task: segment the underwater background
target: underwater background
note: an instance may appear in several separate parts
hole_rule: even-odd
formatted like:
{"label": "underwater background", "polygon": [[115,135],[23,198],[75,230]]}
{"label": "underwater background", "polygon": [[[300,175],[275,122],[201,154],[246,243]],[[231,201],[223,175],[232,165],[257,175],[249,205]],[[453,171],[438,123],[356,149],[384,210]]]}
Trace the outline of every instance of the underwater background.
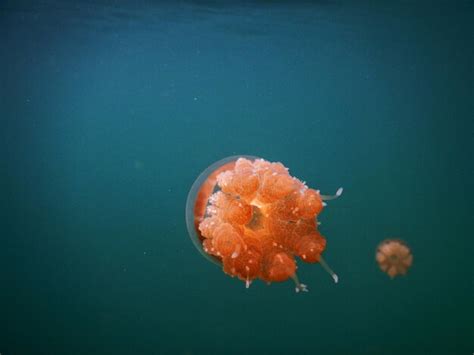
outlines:
{"label": "underwater background", "polygon": [[[473,222],[473,59],[474,7],[472,2],[357,1],[20,1],[0,1],[0,209],[0,355],[45,354],[470,354],[474,351]],[[243,282],[229,277],[199,254],[190,239],[185,225],[185,205],[189,189],[202,170],[219,159],[242,153],[284,163],[293,175],[329,195],[343,185],[343,195],[321,213],[321,230],[328,242],[324,257],[341,278],[336,285],[319,265],[299,265],[298,274],[311,292],[295,294],[292,281],[268,285],[256,280],[248,290]],[[378,242],[391,237],[404,239],[411,247],[415,261],[406,276],[392,280],[378,269],[374,256]]]}

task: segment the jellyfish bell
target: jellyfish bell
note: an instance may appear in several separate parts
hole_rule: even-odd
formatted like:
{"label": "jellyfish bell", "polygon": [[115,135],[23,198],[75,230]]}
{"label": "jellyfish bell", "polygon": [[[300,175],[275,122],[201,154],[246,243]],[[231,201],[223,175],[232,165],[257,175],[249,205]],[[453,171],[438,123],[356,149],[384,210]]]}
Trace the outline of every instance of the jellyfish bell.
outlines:
{"label": "jellyfish bell", "polygon": [[213,164],[202,172],[192,186],[186,204],[186,223],[191,240],[200,253],[208,260],[222,268],[224,272],[245,282],[247,288],[254,279],[260,279],[268,283],[284,281],[291,278],[296,283],[296,291],[307,291],[306,285],[300,283],[296,274],[296,257],[306,263],[320,263],[337,283],[338,278],[321,256],[326,246],[326,240],[318,231],[317,216],[325,206],[325,201],[339,197],[342,192],[342,187],[333,196],[321,195],[318,191],[311,189],[298,179],[290,175],[287,168],[282,163],[273,163],[254,156],[231,156]]}
{"label": "jellyfish bell", "polygon": [[403,241],[399,239],[386,239],[379,244],[376,251],[376,260],[381,270],[386,273],[392,279],[398,275],[405,275],[413,262],[413,258],[409,246]]}

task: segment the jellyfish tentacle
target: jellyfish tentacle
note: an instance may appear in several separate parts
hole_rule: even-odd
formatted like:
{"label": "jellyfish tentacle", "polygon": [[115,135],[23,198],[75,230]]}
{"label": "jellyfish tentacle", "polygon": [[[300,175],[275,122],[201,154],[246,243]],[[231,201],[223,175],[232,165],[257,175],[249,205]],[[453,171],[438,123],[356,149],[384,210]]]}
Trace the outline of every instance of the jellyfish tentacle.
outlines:
{"label": "jellyfish tentacle", "polygon": [[304,292],[309,292],[307,285],[300,283],[300,282],[296,273],[291,276],[291,277],[295,283],[295,292],[298,293],[301,291]]}
{"label": "jellyfish tentacle", "polygon": [[338,276],[329,266],[323,258],[322,255],[319,260],[320,263],[323,268],[333,279],[335,283],[338,283],[339,278],[338,277]]}
{"label": "jellyfish tentacle", "polygon": [[247,277],[245,282],[245,286],[247,290],[250,286],[252,282],[251,279],[250,281],[248,277]]}
{"label": "jellyfish tentacle", "polygon": [[336,192],[334,195],[324,195],[320,194],[320,196],[323,201],[327,201],[336,199],[342,195],[343,189],[341,186]]}

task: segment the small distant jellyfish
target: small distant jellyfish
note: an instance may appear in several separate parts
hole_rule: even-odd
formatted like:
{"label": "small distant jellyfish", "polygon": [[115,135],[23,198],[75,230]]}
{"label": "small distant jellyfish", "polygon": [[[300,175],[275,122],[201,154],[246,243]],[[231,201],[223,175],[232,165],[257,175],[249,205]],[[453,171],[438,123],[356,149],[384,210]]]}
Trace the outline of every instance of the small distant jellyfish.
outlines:
{"label": "small distant jellyfish", "polygon": [[398,239],[388,239],[383,241],[378,245],[376,253],[376,260],[378,263],[381,270],[389,275],[392,279],[398,275],[405,275],[412,264],[413,258],[410,249],[406,243]]}
{"label": "small distant jellyfish", "polygon": [[326,205],[326,201],[334,199],[341,195],[342,187],[333,196],[323,195],[307,186],[304,182],[290,175],[287,168],[282,163],[273,163],[257,157],[241,156],[233,156],[214,163],[199,176],[191,188],[186,205],[186,220],[189,233],[194,244],[204,257],[220,266],[226,274],[244,281],[247,289],[253,280],[260,279],[268,283],[292,279],[296,285],[296,291],[307,291],[307,286],[299,282],[296,272],[296,257],[307,263],[319,263],[337,283],[338,277],[329,267],[321,256],[326,247],[326,239],[319,233],[317,217]]}

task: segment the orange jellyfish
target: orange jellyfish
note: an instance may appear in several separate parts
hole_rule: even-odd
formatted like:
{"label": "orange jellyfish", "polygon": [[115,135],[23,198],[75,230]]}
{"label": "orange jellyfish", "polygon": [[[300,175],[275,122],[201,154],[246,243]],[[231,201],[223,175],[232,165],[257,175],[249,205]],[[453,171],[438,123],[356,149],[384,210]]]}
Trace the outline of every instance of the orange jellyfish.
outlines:
{"label": "orange jellyfish", "polygon": [[376,253],[376,260],[378,263],[381,270],[389,275],[392,279],[398,275],[405,275],[412,264],[413,258],[410,249],[406,243],[398,239],[388,239],[383,241],[378,245]]}
{"label": "orange jellyfish", "polygon": [[287,168],[280,163],[272,163],[260,158],[248,156],[232,156],[217,162],[206,169],[197,179],[190,190],[186,206],[186,219],[188,231],[194,244],[204,257],[222,267],[224,272],[245,282],[247,289],[253,280],[260,279],[268,283],[285,281],[290,278],[296,283],[296,291],[307,291],[306,285],[300,283],[296,274],[296,257],[307,263],[320,263],[337,284],[338,277],[330,268],[321,256],[326,247],[326,240],[318,230],[317,217],[326,205],[324,201],[335,199],[342,194],[342,187],[332,196],[322,195],[318,191],[307,187],[305,183],[290,175]]}

